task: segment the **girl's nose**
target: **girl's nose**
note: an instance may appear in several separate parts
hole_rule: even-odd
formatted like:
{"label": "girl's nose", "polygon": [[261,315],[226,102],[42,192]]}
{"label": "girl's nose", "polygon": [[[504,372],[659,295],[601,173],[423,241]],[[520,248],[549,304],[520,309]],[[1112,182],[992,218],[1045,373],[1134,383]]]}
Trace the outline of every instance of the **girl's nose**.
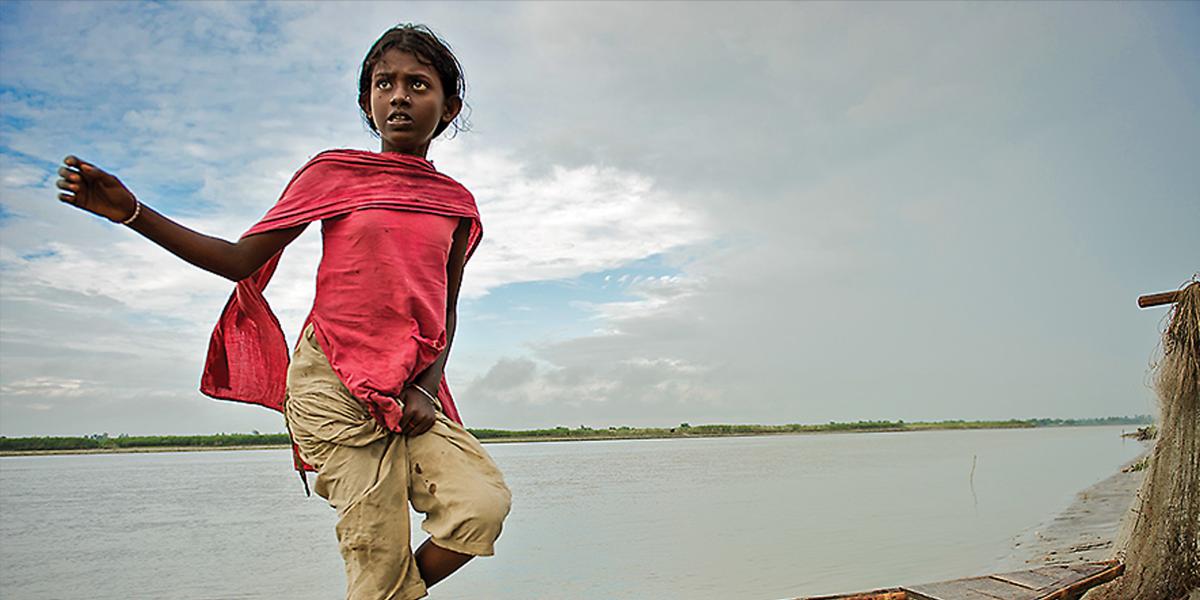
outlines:
{"label": "girl's nose", "polygon": [[407,105],[411,104],[411,99],[410,95],[406,92],[401,91],[393,95],[390,102],[393,105]]}

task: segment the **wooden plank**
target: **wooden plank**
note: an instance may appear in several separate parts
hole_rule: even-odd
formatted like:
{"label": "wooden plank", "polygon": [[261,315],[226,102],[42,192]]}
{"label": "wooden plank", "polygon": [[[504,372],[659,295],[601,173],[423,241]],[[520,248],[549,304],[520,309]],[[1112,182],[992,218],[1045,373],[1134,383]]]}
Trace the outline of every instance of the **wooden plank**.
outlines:
{"label": "wooden plank", "polygon": [[1088,577],[1104,570],[1109,564],[1082,564],[1080,565],[1054,565],[1030,570],[992,575],[993,578],[1010,582],[1046,593]]}
{"label": "wooden plank", "polygon": [[968,589],[949,590],[941,588],[932,590],[923,587],[918,591],[915,587],[910,593],[910,598],[915,598],[921,600],[1012,600],[1011,596],[998,596],[994,594]]}
{"label": "wooden plank", "polygon": [[1075,583],[1085,580],[1094,575],[1103,571],[1112,565],[1105,563],[1100,564],[1058,565],[1037,568],[1032,570],[991,575],[993,578],[1033,589],[1043,595],[1068,587]]}
{"label": "wooden plank", "polygon": [[1106,568],[1105,563],[1089,563],[1087,564],[1072,564],[1052,565],[1038,568],[1033,570],[1033,572],[1060,577],[1077,578],[1089,576]]}
{"label": "wooden plank", "polygon": [[990,577],[1034,590],[1038,590],[1046,588],[1059,581],[1061,579],[1056,575],[1049,575],[1032,571],[1020,571],[993,575]]}
{"label": "wooden plank", "polygon": [[939,600],[1036,600],[1039,594],[1030,588],[994,579],[990,577],[979,577],[966,579],[905,587],[905,589]]}
{"label": "wooden plank", "polygon": [[1124,573],[1125,566],[1118,561],[1110,561],[1109,563],[1096,565],[1100,570],[1064,587],[1038,597],[1038,600],[1072,600],[1081,597],[1083,593],[1095,586],[1112,581]]}

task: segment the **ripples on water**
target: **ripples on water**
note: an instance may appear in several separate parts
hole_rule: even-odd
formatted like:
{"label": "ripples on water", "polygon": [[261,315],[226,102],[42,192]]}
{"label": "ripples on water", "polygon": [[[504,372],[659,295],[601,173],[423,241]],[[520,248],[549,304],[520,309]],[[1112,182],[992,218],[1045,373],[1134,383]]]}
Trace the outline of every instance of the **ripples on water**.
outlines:
{"label": "ripples on water", "polygon": [[[1140,451],[1140,445],[1119,439],[1120,427],[1042,429],[488,445],[514,493],[514,507],[494,557],[478,560],[432,591],[431,598],[548,599],[676,598],[771,599],[950,578],[983,572],[1009,551],[1013,537],[1066,507],[1076,492],[1105,477]],[[77,598],[328,599],[342,597],[344,580],[333,530],[336,515],[319,497],[305,498],[285,450],[0,458],[0,598],[16,600]]]}

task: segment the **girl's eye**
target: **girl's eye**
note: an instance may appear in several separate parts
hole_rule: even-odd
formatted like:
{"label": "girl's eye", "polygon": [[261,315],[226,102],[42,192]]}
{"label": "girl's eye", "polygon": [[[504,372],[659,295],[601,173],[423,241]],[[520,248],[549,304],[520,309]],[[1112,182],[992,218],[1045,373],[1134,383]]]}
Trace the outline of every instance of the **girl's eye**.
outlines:
{"label": "girl's eye", "polygon": [[390,87],[390,83],[386,80],[380,80],[376,83],[376,87],[380,89],[386,89]]}
{"label": "girl's eye", "polygon": [[413,89],[420,91],[426,90],[428,86],[425,81],[421,80],[415,80],[412,85]]}

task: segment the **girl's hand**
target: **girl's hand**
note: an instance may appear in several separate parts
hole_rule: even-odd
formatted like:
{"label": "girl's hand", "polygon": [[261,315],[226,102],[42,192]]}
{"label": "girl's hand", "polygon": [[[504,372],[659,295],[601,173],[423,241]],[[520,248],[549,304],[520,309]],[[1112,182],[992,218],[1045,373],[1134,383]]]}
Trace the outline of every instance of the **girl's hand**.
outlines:
{"label": "girl's hand", "polygon": [[67,156],[58,171],[60,176],[55,185],[64,192],[58,194],[59,200],[117,223],[130,219],[137,207],[137,201],[133,194],[114,176],[74,156]]}
{"label": "girl's hand", "polygon": [[411,387],[405,389],[402,397],[403,405],[403,412],[399,424],[402,433],[408,436],[420,435],[432,428],[436,421],[436,410],[431,401],[420,392]]}

